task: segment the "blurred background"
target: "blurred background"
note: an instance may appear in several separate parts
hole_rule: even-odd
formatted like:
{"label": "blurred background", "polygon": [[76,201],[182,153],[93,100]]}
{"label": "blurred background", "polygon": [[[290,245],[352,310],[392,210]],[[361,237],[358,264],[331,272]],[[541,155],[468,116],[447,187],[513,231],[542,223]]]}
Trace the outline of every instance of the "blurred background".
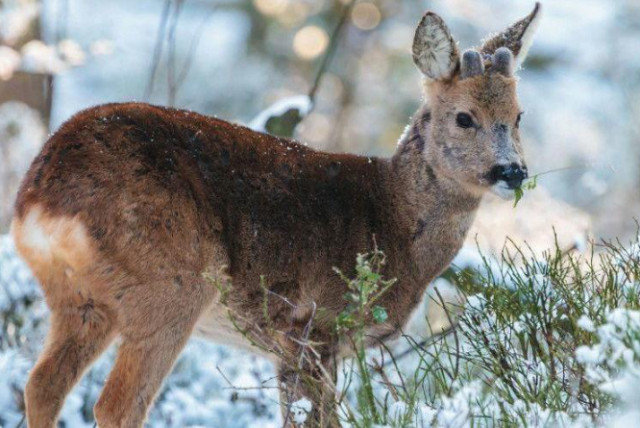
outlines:
{"label": "blurred background", "polygon": [[[443,16],[463,50],[530,12],[534,1],[490,0],[444,0],[422,1],[361,0],[352,5],[346,0],[116,0],[2,0],[0,8],[0,232],[8,230],[15,191],[21,177],[48,134],[80,109],[106,102],[137,100],[184,108],[246,124],[270,104],[291,96],[314,92],[315,108],[298,127],[295,137],[318,149],[390,156],[399,136],[421,100],[420,78],[409,52],[415,26],[425,9],[433,9]],[[520,72],[520,99],[524,110],[523,139],[532,173],[569,168],[542,176],[539,183],[555,197],[574,205],[591,215],[594,237],[625,237],[636,232],[634,218],[640,210],[640,102],[640,57],[634,53],[640,39],[640,3],[635,0],[595,1],[556,0],[544,3],[544,17],[529,58]],[[333,55],[322,73],[318,73],[328,49]]]}
{"label": "blurred background", "polygon": [[[403,130],[421,101],[421,78],[411,59],[410,48],[416,24],[426,9],[433,9],[445,19],[462,49],[479,44],[481,39],[526,15],[533,7],[533,0],[355,0],[109,0],[0,0],[0,380],[0,426],[18,426],[23,414],[22,389],[46,333],[47,310],[33,277],[19,258],[7,233],[19,181],[49,134],[79,110],[100,103],[137,100],[183,108],[246,124],[270,106],[300,95],[313,97],[314,107],[296,129],[295,137],[314,148],[390,157]],[[585,250],[585,237],[629,239],[637,233],[635,218],[640,211],[640,101],[640,4],[637,0],[550,0],[543,2],[544,16],[530,55],[519,74],[520,101],[525,112],[521,132],[531,173],[558,170],[539,177],[538,188],[528,192],[516,210],[510,203],[492,201],[481,210],[469,240],[483,237],[482,249],[499,252],[506,235],[528,241],[538,251],[553,245],[555,225],[560,248]],[[233,427],[280,427],[273,369],[266,360],[219,345],[192,341],[180,358],[150,414],[150,427],[218,426]],[[92,369],[67,400],[61,418],[61,427],[93,427],[92,408],[113,360],[113,348]],[[455,262],[462,266],[480,260],[475,242],[466,243]],[[421,318],[437,316],[426,305]]]}

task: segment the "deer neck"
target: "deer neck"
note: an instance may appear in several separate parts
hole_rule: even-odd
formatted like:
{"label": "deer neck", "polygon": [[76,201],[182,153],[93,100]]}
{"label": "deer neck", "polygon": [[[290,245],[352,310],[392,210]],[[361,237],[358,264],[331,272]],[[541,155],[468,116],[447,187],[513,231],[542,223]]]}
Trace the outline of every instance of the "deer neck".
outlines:
{"label": "deer neck", "polygon": [[440,273],[450,262],[462,245],[479,205],[481,196],[466,191],[457,182],[438,173],[424,152],[429,142],[429,114],[425,110],[417,114],[401,139],[396,153],[390,161],[391,195],[395,199],[394,208],[395,223],[399,226],[397,231],[402,242],[408,243],[413,252],[412,262],[418,267],[420,276],[434,276]]}

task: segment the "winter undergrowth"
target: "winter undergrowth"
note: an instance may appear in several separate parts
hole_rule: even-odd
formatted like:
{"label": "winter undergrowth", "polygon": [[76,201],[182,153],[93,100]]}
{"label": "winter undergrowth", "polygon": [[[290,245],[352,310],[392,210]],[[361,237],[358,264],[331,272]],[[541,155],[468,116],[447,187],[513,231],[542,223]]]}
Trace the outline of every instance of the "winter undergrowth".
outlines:
{"label": "winter undergrowth", "polygon": [[[387,311],[377,303],[380,295],[394,283],[378,273],[384,256],[378,252],[358,258],[355,278],[347,278],[349,307],[336,322],[337,329],[354,337],[355,357],[342,363],[337,388],[343,425],[352,427],[581,426],[627,426],[640,418],[640,413],[634,406],[640,393],[640,241],[624,245],[618,241],[594,245],[594,251],[586,256],[554,250],[536,258],[526,249],[508,245],[499,260],[482,258],[482,266],[461,266],[448,270],[440,281],[448,281],[467,295],[464,305],[445,301],[447,297],[437,291],[429,297],[445,307],[450,328],[428,332],[421,337],[404,334],[394,343],[365,351],[364,319],[385,322]],[[182,355],[150,414],[150,426],[172,427],[203,426],[280,426],[281,420],[272,366],[265,360],[220,346],[193,341]],[[22,389],[46,330],[47,312],[33,278],[17,257],[9,237],[1,237],[0,250],[0,427],[16,427],[22,417]],[[94,367],[67,400],[61,419],[65,426],[93,426],[92,407],[112,363],[112,349]],[[303,400],[294,405],[294,421],[303,422],[311,404]]]}
{"label": "winter undergrowth", "polygon": [[[377,426],[403,427],[526,426],[627,426],[630,421],[637,421],[640,414],[633,406],[640,394],[640,246],[637,241],[626,246],[618,242],[607,242],[594,246],[594,251],[589,256],[562,253],[559,248],[534,258],[529,250],[510,245],[505,249],[500,260],[485,259],[479,268],[450,269],[444,277],[466,293],[467,299],[463,305],[446,304],[446,313],[452,325],[448,330],[437,332],[424,342],[405,334],[395,346],[367,352],[366,363],[372,379],[366,381],[374,386],[374,400],[362,400],[357,384],[351,375],[349,397],[362,416],[351,426],[373,426],[368,415],[378,414]],[[436,292],[435,299],[444,306],[445,300]]]}

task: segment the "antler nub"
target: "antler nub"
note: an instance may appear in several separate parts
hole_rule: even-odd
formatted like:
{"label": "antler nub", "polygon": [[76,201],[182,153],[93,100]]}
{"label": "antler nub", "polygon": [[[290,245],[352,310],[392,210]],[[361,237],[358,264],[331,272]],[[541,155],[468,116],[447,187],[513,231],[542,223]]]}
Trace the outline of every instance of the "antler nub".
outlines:
{"label": "antler nub", "polygon": [[491,69],[493,71],[498,72],[508,77],[513,76],[513,68],[514,58],[512,53],[509,49],[505,47],[501,47],[496,50],[493,57]]}
{"label": "antler nub", "polygon": [[461,70],[461,79],[464,79],[484,74],[484,63],[480,53],[477,50],[470,49],[465,51],[462,57]]}

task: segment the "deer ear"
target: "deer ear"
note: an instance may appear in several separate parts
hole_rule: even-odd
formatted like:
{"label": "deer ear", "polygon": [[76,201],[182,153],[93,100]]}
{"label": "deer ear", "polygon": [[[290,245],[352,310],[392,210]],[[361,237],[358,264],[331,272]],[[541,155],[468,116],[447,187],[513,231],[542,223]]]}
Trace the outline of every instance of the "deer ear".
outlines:
{"label": "deer ear", "polygon": [[423,17],[416,30],[412,49],[414,62],[424,75],[429,78],[435,80],[444,80],[449,79],[453,76],[459,65],[459,56],[457,47],[447,27],[441,18],[437,15],[431,12],[427,12]]}
{"label": "deer ear", "polygon": [[538,1],[533,10],[529,15],[513,24],[503,32],[493,36],[483,43],[481,50],[483,54],[493,55],[499,48],[504,47],[508,48],[514,54],[515,64],[516,68],[520,66],[524,61],[533,41],[533,37],[535,33],[540,20],[542,7]]}

